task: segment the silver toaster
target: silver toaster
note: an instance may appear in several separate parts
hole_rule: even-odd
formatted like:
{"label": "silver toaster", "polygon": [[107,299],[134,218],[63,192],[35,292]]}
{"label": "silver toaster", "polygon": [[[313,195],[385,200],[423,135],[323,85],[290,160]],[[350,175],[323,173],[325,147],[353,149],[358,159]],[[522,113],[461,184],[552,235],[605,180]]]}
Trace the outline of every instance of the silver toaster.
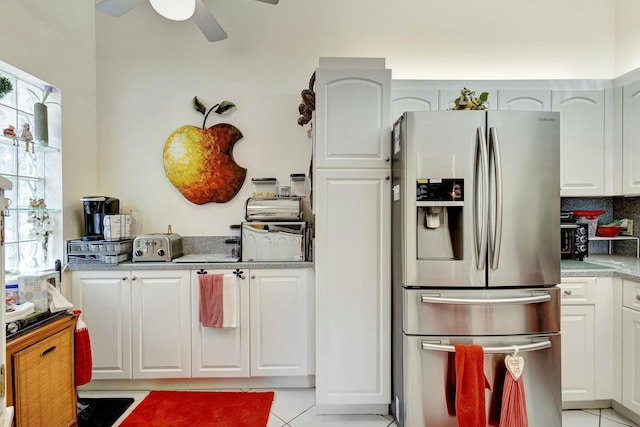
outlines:
{"label": "silver toaster", "polygon": [[169,262],[178,257],[183,255],[182,237],[178,234],[172,233],[157,233],[141,235],[136,237],[133,242],[133,251],[132,262]]}

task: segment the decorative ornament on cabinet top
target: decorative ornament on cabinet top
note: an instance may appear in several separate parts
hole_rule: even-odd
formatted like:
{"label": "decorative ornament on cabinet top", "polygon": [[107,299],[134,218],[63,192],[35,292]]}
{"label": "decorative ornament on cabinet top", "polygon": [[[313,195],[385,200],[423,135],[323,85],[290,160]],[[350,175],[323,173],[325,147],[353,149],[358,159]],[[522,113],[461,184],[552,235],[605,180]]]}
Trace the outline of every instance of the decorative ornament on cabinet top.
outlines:
{"label": "decorative ornament on cabinet top", "polygon": [[219,115],[227,113],[236,105],[229,101],[223,101],[215,105],[207,111],[203,102],[195,96],[192,102],[193,108],[205,117],[201,128],[190,125],[181,126],[171,134],[164,145],[163,156],[165,173],[172,184],[187,200],[199,205],[212,202],[219,203],[225,203],[233,199],[243,185],[247,170],[239,166],[235,161],[232,153],[233,147],[243,136],[239,129],[229,123],[218,123],[206,129],[206,120],[212,111]]}

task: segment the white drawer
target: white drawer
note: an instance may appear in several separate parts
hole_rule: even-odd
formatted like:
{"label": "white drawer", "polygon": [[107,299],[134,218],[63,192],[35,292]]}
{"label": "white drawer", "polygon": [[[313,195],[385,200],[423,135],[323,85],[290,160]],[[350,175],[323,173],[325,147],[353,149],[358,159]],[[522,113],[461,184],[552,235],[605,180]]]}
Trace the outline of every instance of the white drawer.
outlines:
{"label": "white drawer", "polygon": [[640,311],[640,283],[624,279],[623,280],[623,303],[624,307],[635,310]]}
{"label": "white drawer", "polygon": [[576,305],[595,304],[596,296],[596,277],[564,277],[559,286],[561,290],[561,305]]}

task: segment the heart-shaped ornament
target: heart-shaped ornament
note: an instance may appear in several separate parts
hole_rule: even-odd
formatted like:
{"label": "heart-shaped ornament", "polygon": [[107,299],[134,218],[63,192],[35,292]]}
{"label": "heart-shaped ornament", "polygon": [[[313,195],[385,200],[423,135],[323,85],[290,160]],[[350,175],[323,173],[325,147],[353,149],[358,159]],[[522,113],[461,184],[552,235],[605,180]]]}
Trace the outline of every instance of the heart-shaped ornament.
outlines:
{"label": "heart-shaped ornament", "polygon": [[524,358],[521,356],[515,356],[507,355],[505,358],[505,364],[507,369],[516,382],[522,374],[524,367]]}

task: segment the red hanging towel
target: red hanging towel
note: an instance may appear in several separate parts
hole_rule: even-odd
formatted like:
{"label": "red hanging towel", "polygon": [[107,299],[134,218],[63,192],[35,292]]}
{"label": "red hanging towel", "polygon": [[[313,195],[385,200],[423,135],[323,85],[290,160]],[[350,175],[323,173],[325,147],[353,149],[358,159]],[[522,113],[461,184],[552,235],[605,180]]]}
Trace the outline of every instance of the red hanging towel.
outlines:
{"label": "red hanging towel", "polygon": [[199,277],[200,302],[199,309],[199,319],[203,326],[208,327],[214,327],[219,328],[223,326],[223,274],[201,274]]}
{"label": "red hanging towel", "polygon": [[86,384],[91,381],[92,373],[92,363],[91,346],[89,333],[86,325],[80,317],[81,311],[79,310],[73,310],[73,313],[78,315],[76,322],[75,339],[75,385],[78,386]]}
{"label": "red hanging towel", "polygon": [[484,373],[484,352],[482,347],[478,345],[464,345],[456,344],[455,349],[456,355],[455,359],[456,377],[456,397],[455,404],[458,423],[458,427],[486,427],[486,421],[485,388],[491,389]]}
{"label": "red hanging towel", "polygon": [[522,356],[518,356],[518,349],[516,348],[514,354],[506,356],[505,363],[507,370],[505,377],[501,411],[499,427],[528,427],[528,420],[524,387],[522,373],[524,366],[524,360]]}

